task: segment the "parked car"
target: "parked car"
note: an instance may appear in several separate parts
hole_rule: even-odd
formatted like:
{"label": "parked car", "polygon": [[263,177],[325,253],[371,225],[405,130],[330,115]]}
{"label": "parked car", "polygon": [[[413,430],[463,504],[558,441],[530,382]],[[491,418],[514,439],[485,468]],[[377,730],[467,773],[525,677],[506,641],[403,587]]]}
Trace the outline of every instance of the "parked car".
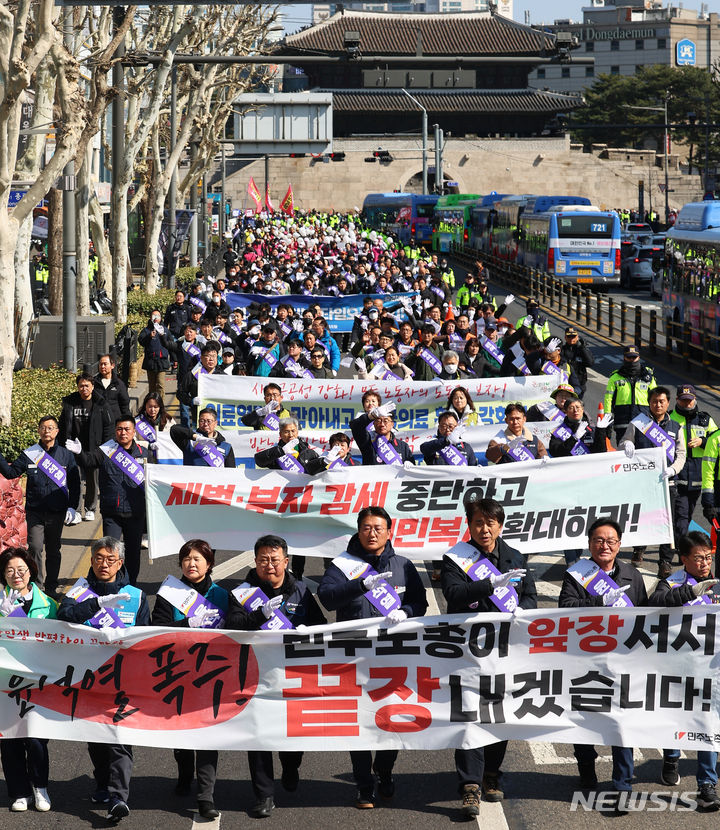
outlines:
{"label": "parked car", "polygon": [[621,286],[629,290],[636,288],[640,284],[651,284],[654,274],[661,268],[665,249],[661,246],[642,246],[638,244],[631,249],[625,259],[621,261],[621,276],[620,280]]}

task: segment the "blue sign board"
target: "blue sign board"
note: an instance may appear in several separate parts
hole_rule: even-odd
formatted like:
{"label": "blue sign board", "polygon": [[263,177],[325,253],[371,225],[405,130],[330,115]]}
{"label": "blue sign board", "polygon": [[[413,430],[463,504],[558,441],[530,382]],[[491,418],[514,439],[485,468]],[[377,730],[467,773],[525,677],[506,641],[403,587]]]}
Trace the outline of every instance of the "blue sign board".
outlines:
{"label": "blue sign board", "polygon": [[26,194],[27,190],[11,190],[9,195],[8,208],[12,208],[16,206]]}
{"label": "blue sign board", "polygon": [[694,42],[688,39],[682,39],[677,42],[676,47],[676,64],[679,66],[692,66],[696,65],[696,46]]}

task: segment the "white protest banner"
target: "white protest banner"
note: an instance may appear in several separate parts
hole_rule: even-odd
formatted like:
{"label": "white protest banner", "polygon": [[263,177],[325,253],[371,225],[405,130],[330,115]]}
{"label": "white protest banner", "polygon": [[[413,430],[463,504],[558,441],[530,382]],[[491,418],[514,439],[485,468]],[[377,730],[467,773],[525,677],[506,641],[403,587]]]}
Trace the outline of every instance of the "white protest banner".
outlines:
{"label": "white protest banner", "polygon": [[555,609],[412,619],[391,628],[377,618],[295,631],[243,632],[169,628],[94,629],[47,619],[0,620],[0,728],[3,738],[32,737],[174,748],[332,751],[358,749],[477,747],[503,739],[534,740],[694,750],[716,747],[720,728],[717,706],[717,605],[691,608]]}
{"label": "white protest banner", "polygon": [[[225,440],[232,446],[237,466],[255,468],[254,456],[257,452],[268,449],[278,443],[278,432],[269,430],[247,430],[225,429],[221,432]],[[497,436],[501,429],[500,425],[484,425],[473,427],[468,427],[464,433],[462,440],[472,447],[480,464],[486,464],[485,453],[488,442]],[[159,464],[182,464],[183,454],[171,439],[168,432],[159,432],[157,436],[157,459]],[[407,442],[419,463],[423,460],[420,448],[423,443],[436,437],[436,432],[431,430],[423,432],[398,431],[398,436]],[[323,452],[329,449],[329,438],[338,430],[303,430],[302,435],[309,443],[311,447]],[[553,426],[549,421],[526,423],[527,428],[543,442],[547,448]],[[360,456],[353,441],[351,445],[351,454],[360,462]]]}
{"label": "white protest banner", "polygon": [[446,409],[449,396],[456,385],[465,386],[475,403],[480,423],[498,423],[503,420],[505,404],[518,401],[528,405],[547,399],[558,383],[546,375],[520,378],[466,379],[459,381],[398,381],[394,383],[374,380],[320,380],[268,378],[204,374],[199,377],[198,393],[202,406],[209,406],[217,411],[219,429],[245,428],[241,421],[242,416],[263,405],[263,388],[269,382],[277,383],[282,389],[283,405],[299,419],[300,429],[328,429],[335,431],[348,428],[350,421],[362,411],[361,398],[364,392],[372,389],[379,392],[384,402],[396,402],[395,416],[397,429],[422,431],[435,428],[438,414]]}
{"label": "white protest banner", "polygon": [[559,551],[584,545],[587,529],[597,517],[610,517],[621,523],[624,545],[650,545],[673,541],[667,485],[660,480],[665,461],[661,449],[639,450],[631,461],[619,452],[476,468],[371,466],[347,468],[312,477],[276,470],[226,469],[148,465],[146,493],[150,557],[175,555],[184,542],[197,536],[200,528],[211,547],[223,550],[249,550],[260,535],[273,531],[287,539],[291,553],[326,557],[341,554],[355,529],[358,511],[369,505],[383,506],[393,519],[392,541],[396,551],[418,562],[436,558],[468,534],[462,501],[472,496],[496,498],[505,508],[504,540],[526,553]]}

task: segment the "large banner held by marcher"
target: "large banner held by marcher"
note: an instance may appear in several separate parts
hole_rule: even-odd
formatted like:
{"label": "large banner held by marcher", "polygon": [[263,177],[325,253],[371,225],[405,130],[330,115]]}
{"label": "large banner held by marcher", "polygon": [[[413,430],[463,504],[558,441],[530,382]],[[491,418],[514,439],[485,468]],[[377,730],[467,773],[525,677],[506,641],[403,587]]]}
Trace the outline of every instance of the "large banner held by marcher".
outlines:
{"label": "large banner held by marcher", "polygon": [[[362,310],[365,296],[383,300],[387,303],[391,301],[395,302],[402,298],[415,298],[415,292],[398,292],[391,295],[385,294],[353,294],[339,297],[322,295],[276,295],[250,294],[228,291],[225,298],[231,309],[246,308],[251,305],[270,304],[273,314],[279,304],[290,304],[299,314],[312,305],[319,305],[331,332],[340,333],[348,333],[352,331],[355,318]],[[402,319],[407,318],[404,311],[401,307],[400,314]]]}
{"label": "large banner held by marcher", "polygon": [[199,527],[211,547],[222,550],[248,551],[269,527],[288,541],[291,553],[327,557],[342,553],[355,530],[358,511],[369,505],[383,506],[393,519],[392,542],[396,551],[418,562],[436,558],[453,545],[468,538],[463,499],[491,497],[502,503],[506,514],[503,538],[524,553],[555,552],[584,546],[588,527],[599,517],[612,517],[623,529],[623,546],[652,545],[673,541],[669,495],[660,475],[665,468],[664,452],[658,448],[638,451],[631,461],[619,452],[481,468],[377,466],[346,468],[312,477],[283,471],[148,465],[145,479],[150,557],[175,556],[184,542],[197,537]]}
{"label": "large banner held by marcher", "polygon": [[550,376],[530,376],[522,378],[466,379],[459,381],[396,381],[337,379],[328,380],[287,379],[201,374],[198,379],[198,395],[203,405],[216,409],[219,429],[233,428],[244,429],[240,418],[263,404],[263,388],[270,381],[277,383],[282,390],[284,407],[298,418],[300,429],[329,429],[333,431],[348,429],[352,419],[362,412],[362,394],[371,389],[378,391],[385,403],[396,402],[395,427],[399,430],[427,431],[436,428],[438,415],[446,409],[448,399],[454,387],[465,386],[475,403],[479,422],[486,424],[499,423],[503,420],[506,403],[518,401],[528,405],[548,399],[558,383]]}
{"label": "large banner held by marcher", "polygon": [[335,751],[353,749],[419,749],[472,748],[507,739],[695,750],[717,747],[720,724],[718,716],[716,605],[689,608],[580,608],[430,617],[388,627],[385,619],[359,620],[304,630],[249,632],[168,628],[95,629],[51,620],[0,619],[0,732],[3,738],[31,736],[65,740],[195,749]]}
{"label": "large banner held by marcher", "polygon": [[[232,446],[237,466],[255,468],[254,456],[259,451],[268,449],[278,443],[279,435],[277,431],[267,430],[223,429],[223,437]],[[497,437],[502,432],[501,425],[485,425],[466,428],[462,440],[471,446],[480,464],[486,464],[485,451],[490,440]],[[168,431],[157,433],[157,459],[159,464],[183,464],[183,453],[171,439]],[[437,436],[435,431],[414,432],[410,431],[399,431],[397,435],[407,442],[418,462],[423,461],[420,448],[423,443]],[[306,430],[301,434],[317,452],[324,452],[329,449],[329,439],[337,430]],[[526,423],[531,433],[539,438],[547,448],[554,425],[549,421]],[[351,453],[360,464],[360,456],[357,452],[357,448],[353,443]]]}

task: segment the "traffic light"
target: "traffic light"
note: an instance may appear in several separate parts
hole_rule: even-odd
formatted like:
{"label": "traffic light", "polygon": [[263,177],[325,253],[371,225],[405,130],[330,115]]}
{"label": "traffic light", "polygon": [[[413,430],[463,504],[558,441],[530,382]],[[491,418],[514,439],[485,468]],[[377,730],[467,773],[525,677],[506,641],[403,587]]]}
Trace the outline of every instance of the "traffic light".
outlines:
{"label": "traffic light", "polygon": [[290,153],[289,156],[291,158],[303,158],[307,155],[304,153]]}
{"label": "traffic light", "polygon": [[379,159],[381,163],[385,162],[386,163],[391,162],[393,159],[389,151],[380,149],[373,152],[375,158]]}
{"label": "traffic light", "polygon": [[377,161],[377,160],[374,154],[373,156],[367,157],[364,158],[364,161],[368,163],[373,163]]}
{"label": "traffic light", "polygon": [[345,153],[343,152],[334,152],[330,154],[330,157],[332,161],[344,161],[345,159]]}

